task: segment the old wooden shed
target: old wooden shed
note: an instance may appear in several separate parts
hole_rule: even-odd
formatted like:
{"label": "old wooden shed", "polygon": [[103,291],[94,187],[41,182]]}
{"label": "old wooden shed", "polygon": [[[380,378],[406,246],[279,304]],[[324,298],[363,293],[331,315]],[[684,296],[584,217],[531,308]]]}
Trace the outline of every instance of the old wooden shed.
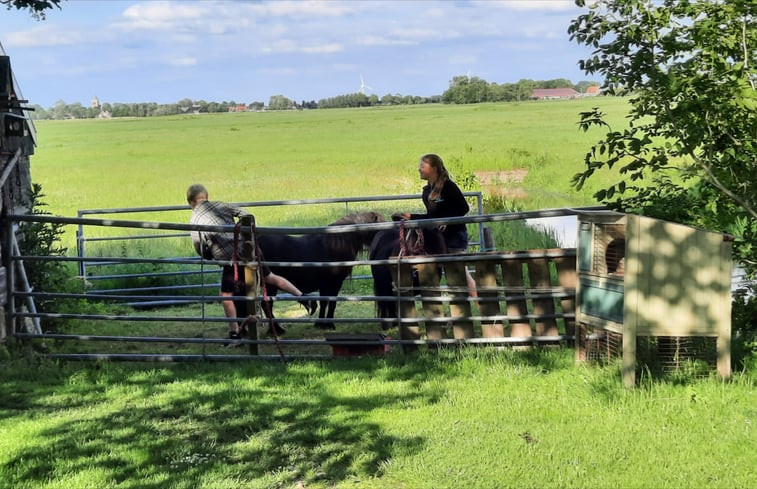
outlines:
{"label": "old wooden shed", "polygon": [[0,44],[0,229],[0,303],[0,342],[11,332],[10,320],[5,315],[8,297],[8,277],[14,275],[10,273],[10,257],[15,229],[9,227],[7,216],[11,214],[23,214],[30,211],[31,180],[30,167],[30,159],[36,145],[36,132],[27,107],[12,71],[10,59]]}

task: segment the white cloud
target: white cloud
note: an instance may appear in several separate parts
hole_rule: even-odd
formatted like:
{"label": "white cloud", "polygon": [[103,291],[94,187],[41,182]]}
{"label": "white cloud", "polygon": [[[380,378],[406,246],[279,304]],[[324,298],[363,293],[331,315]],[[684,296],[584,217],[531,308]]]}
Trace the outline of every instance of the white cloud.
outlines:
{"label": "white cloud", "polygon": [[13,32],[6,34],[6,38],[5,45],[9,47],[29,48],[36,47],[43,47],[62,46],[79,44],[85,40],[79,32],[45,27],[35,28],[30,30],[24,31]]}
{"label": "white cloud", "polygon": [[196,58],[187,56],[188,57],[181,57],[169,59],[169,64],[175,66],[192,66],[196,65],[198,61]]}
{"label": "white cloud", "polygon": [[487,0],[485,1],[474,2],[475,4],[488,6],[495,5],[505,9],[524,11],[566,11],[573,10],[577,8],[573,0],[501,0],[493,2]]}

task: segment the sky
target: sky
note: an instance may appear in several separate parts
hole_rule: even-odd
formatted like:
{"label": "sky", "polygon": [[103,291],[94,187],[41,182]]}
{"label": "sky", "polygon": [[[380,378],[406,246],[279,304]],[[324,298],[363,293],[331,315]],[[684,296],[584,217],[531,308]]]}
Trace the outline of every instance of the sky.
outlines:
{"label": "sky", "polygon": [[360,91],[381,96],[388,94],[428,96],[443,94],[455,76],[479,77],[491,83],[514,83],[521,79],[546,80],[565,77],[574,83],[594,79],[580,71],[577,61],[590,55],[589,49],[570,40],[566,30],[571,20],[583,12],[570,0],[404,1],[323,0],[303,1],[125,0],[64,0],[60,9],[47,10],[46,20],[36,21],[26,10],[0,10],[0,43],[9,57],[22,97],[47,109],[59,102],[89,104],[95,96],[101,103],[176,102],[185,98],[209,102],[268,103],[270,96],[282,95],[296,102],[322,99]]}

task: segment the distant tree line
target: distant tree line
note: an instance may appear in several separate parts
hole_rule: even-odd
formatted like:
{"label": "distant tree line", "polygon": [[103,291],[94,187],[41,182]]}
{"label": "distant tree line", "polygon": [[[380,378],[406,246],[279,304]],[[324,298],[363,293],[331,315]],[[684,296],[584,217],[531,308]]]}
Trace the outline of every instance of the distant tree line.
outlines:
{"label": "distant tree line", "polygon": [[584,92],[587,87],[598,83],[583,81],[575,85],[568,79],[558,79],[539,81],[524,79],[514,83],[490,83],[478,77],[463,76],[455,76],[450,82],[450,86],[443,94],[426,97],[396,94],[387,94],[381,97],[375,94],[355,93],[340,95],[315,101],[302,101],[298,103],[282,95],[274,95],[270,97],[267,105],[260,101],[256,101],[246,104],[233,101],[216,102],[196,101],[186,98],[171,104],[158,104],[153,102],[137,103],[104,103],[98,106],[85,107],[79,102],[68,104],[59,100],[53,107],[46,109],[38,105],[33,105],[34,110],[31,114],[34,119],[57,119],[111,117],[149,117],[171,115],[206,113],[220,113],[243,110],[249,111],[345,108],[396,105],[410,105],[434,103],[461,104],[527,100],[531,98],[533,90],[537,88],[572,88],[579,92]]}

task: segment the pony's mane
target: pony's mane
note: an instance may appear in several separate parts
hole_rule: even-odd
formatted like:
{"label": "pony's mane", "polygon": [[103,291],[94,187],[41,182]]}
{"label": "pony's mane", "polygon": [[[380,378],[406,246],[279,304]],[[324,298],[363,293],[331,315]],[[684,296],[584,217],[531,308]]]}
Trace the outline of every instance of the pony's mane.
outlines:
{"label": "pony's mane", "polygon": [[356,212],[343,216],[336,221],[330,224],[331,225],[367,224],[368,223],[385,222],[385,219],[383,215],[379,213],[371,211],[367,211],[365,212]]}
{"label": "pony's mane", "polygon": [[[355,255],[365,246],[369,244],[376,231],[354,231],[356,232],[345,233],[325,234],[324,238],[332,249],[343,251]],[[345,215],[328,226],[334,226],[356,224],[367,224],[381,222],[385,222],[385,217],[381,214],[370,210],[365,212],[357,212]]]}

